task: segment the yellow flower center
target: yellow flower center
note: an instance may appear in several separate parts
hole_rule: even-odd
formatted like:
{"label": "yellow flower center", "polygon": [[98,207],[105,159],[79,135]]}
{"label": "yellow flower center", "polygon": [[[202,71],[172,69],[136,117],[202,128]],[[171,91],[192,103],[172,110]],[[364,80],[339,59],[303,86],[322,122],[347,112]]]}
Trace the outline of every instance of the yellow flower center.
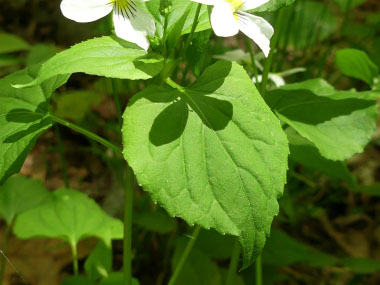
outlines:
{"label": "yellow flower center", "polygon": [[224,0],[229,3],[232,11],[234,13],[240,9],[243,4],[243,1],[241,0]]}
{"label": "yellow flower center", "polygon": [[113,5],[117,15],[121,15],[122,17],[127,18],[135,17],[136,8],[136,4],[132,1],[134,0],[109,0],[112,5]]}

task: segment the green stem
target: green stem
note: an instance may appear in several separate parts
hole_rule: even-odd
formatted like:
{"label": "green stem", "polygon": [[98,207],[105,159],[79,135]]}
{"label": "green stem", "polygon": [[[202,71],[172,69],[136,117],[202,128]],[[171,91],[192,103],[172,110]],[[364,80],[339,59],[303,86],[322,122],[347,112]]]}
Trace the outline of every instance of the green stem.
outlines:
{"label": "green stem", "polygon": [[67,165],[65,157],[63,144],[62,140],[61,135],[58,124],[54,124],[55,134],[57,139],[58,145],[58,149],[57,147],[60,156],[62,172],[64,179],[66,189],[70,187],[69,182],[68,174],[67,169]]}
{"label": "green stem", "polygon": [[74,274],[76,277],[79,273],[78,266],[78,258],[77,247],[75,242],[71,242],[70,245],[71,245],[73,261],[73,266]]}
{"label": "green stem", "polygon": [[6,224],[5,237],[4,243],[2,249],[3,256],[1,256],[0,275],[0,285],[2,285],[5,271],[6,258],[8,246],[10,236],[11,232],[11,226]]}
{"label": "green stem", "polygon": [[256,272],[256,285],[261,285],[263,284],[262,271],[262,260],[261,253],[256,260],[255,266]]}
{"label": "green stem", "polygon": [[96,141],[104,146],[113,150],[117,153],[122,153],[122,150],[118,147],[110,142],[91,132],[73,123],[67,121],[63,119],[59,118],[52,114],[49,114],[50,119],[58,123],[78,132],[95,141]]}
{"label": "green stem", "polygon": [[183,50],[184,54],[186,52],[189,45],[192,39],[195,32],[196,28],[198,24],[198,20],[202,6],[202,5],[200,2],[197,7],[197,9],[194,18],[190,34],[187,39],[185,43],[185,45]]}
{"label": "green stem", "polygon": [[255,78],[256,85],[258,86],[259,82],[258,81],[258,72],[255,60],[255,58],[251,45],[250,41],[248,37],[245,37],[246,43],[250,56],[253,69],[253,71]]}
{"label": "green stem", "polygon": [[284,8],[283,8],[279,10],[276,21],[275,26],[275,31],[273,37],[271,41],[270,46],[271,47],[269,55],[265,63],[262,79],[261,88],[261,96],[265,98],[266,91],[268,79],[269,74],[272,62],[275,49],[276,48],[279,36],[282,23],[282,21],[284,14]]}
{"label": "green stem", "polygon": [[198,236],[201,229],[202,228],[198,225],[197,225],[194,230],[192,236],[187,244],[187,245],[175,269],[173,274],[170,279],[168,283],[168,285],[174,285],[178,277],[181,272],[186,261],[191,251]]}
{"label": "green stem", "polygon": [[237,238],[236,238],[232,254],[227,277],[226,281],[226,285],[233,285],[235,280],[236,272],[237,270],[240,253],[240,246]]}
{"label": "green stem", "polygon": [[118,119],[120,126],[122,126],[122,119],[121,106],[120,102],[119,97],[117,86],[117,82],[116,79],[111,79],[112,83],[112,86],[114,101],[117,113]]}
{"label": "green stem", "polygon": [[124,233],[123,256],[123,261],[124,285],[132,285],[132,223],[133,201],[134,179],[134,174],[132,169],[127,165],[126,180],[125,198],[124,221]]}

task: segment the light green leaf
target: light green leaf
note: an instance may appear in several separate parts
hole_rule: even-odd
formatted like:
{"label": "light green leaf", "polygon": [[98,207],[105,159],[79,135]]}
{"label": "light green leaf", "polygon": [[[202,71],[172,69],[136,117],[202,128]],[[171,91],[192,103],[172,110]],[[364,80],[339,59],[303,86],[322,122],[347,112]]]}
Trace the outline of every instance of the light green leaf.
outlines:
{"label": "light green leaf", "polygon": [[356,181],[354,176],[350,172],[347,167],[345,163],[341,161],[333,161],[325,158],[320,154],[318,150],[311,142],[297,134],[293,129],[289,128],[286,131],[288,136],[290,151],[290,158],[294,161],[312,169],[317,170],[325,174],[334,179],[340,179],[344,180],[349,183],[351,187],[356,187]]}
{"label": "light green leaf", "polygon": [[336,264],[338,260],[337,258],[333,256],[319,251],[291,237],[284,232],[277,230],[272,230],[271,235],[267,242],[266,246],[263,252],[263,262],[267,264],[283,266],[294,264],[307,264],[313,266],[331,266]]}
{"label": "light green leaf", "polygon": [[352,77],[361,80],[365,82],[370,86],[374,85],[374,80],[379,74],[379,70],[377,66],[373,63],[366,53],[360,50],[352,49],[343,49],[336,52],[336,62],[339,68],[344,75]]}
{"label": "light green leaf", "polygon": [[8,177],[19,171],[28,153],[33,147],[38,136],[51,126],[51,122],[47,115],[50,96],[54,90],[66,82],[68,78],[67,76],[61,76],[55,77],[38,86],[26,89],[14,89],[11,84],[16,84],[29,82],[34,79],[38,70],[39,66],[33,66],[23,70],[12,74],[0,80],[0,184],[4,182]]}
{"label": "light green leaf", "polygon": [[[222,277],[218,267],[210,258],[210,257],[195,248],[193,248],[188,257],[178,277],[176,284],[187,285],[192,285],[196,284],[203,285],[207,285],[211,284],[216,285],[220,285],[224,284],[222,281]],[[179,238],[177,242],[171,263],[173,272],[175,269],[177,264],[185,249],[188,239],[184,238]]]}
{"label": "light green leaf", "polygon": [[87,74],[115,78],[136,80],[139,79],[148,79],[157,75],[163,67],[163,59],[160,55],[150,54],[116,37],[105,36],[100,38],[95,38],[78,44],[66,50],[59,53],[43,64],[36,80],[28,84],[16,86],[17,87],[24,87],[33,86],[42,82],[56,75],[69,74],[81,72]]}
{"label": "light green leaf", "polygon": [[22,176],[15,176],[8,179],[0,188],[0,214],[6,221],[8,225],[11,225],[17,215],[35,207],[42,203],[48,199],[49,195],[44,185],[41,181],[27,178]]}
{"label": "light green leaf", "polygon": [[133,97],[124,115],[123,137],[125,158],[134,170],[140,185],[173,216],[179,216],[191,225],[198,224],[207,229],[214,227],[218,232],[238,236],[243,250],[244,267],[248,266],[256,257],[263,247],[274,216],[278,213],[277,197],[282,193],[286,175],[288,150],[287,140],[277,118],[272,114],[243,68],[235,63],[221,61],[208,68],[193,86],[189,88],[175,89],[163,86],[151,86]]}
{"label": "light green leaf", "polygon": [[16,36],[16,35],[4,33],[0,33],[0,54],[16,52],[28,50],[30,48],[29,44],[22,39]]}
{"label": "light green leaf", "polygon": [[86,273],[90,280],[95,282],[99,279],[108,277],[112,267],[112,247],[111,240],[106,241],[100,240],[97,245],[95,249],[91,252],[90,256],[86,260],[84,266]]}
{"label": "light green leaf", "polygon": [[[121,272],[115,272],[113,273],[112,273],[106,278],[102,280],[99,284],[100,285],[124,285],[123,273]],[[136,278],[132,278],[132,285],[138,285],[140,284],[138,280]]]}
{"label": "light green leaf", "polygon": [[376,101],[370,99],[372,94],[365,92],[344,92],[336,90],[322,79],[316,79],[299,83],[286,85],[278,89],[269,92],[266,98],[267,103],[275,111],[279,118],[294,128],[301,135],[313,142],[323,156],[331,160],[343,160],[348,158],[355,154],[363,151],[363,149],[370,140],[376,128],[377,110]]}
{"label": "light green leaf", "polygon": [[138,212],[134,213],[133,218],[133,223],[148,230],[156,232],[163,234],[168,233],[174,230],[175,226],[175,223],[173,219],[172,219],[165,213],[161,210],[157,210],[159,211],[150,212],[146,211],[147,212]]}
{"label": "light green leaf", "polygon": [[270,1],[263,5],[251,11],[254,12],[271,12],[279,9],[285,7],[292,5],[295,1],[296,0],[270,0]]}
{"label": "light green leaf", "polygon": [[40,237],[59,238],[63,239],[72,245],[76,245],[81,240],[90,236],[94,236],[106,241],[110,239],[121,239],[123,234],[123,227],[122,222],[109,216],[91,199],[84,194],[75,190],[61,189],[52,193],[51,199],[47,202],[38,207],[23,213],[18,216],[14,228],[14,232],[19,238],[24,239],[35,237]]}
{"label": "light green leaf", "polygon": [[91,109],[92,106],[101,103],[101,98],[100,94],[92,91],[87,91],[81,90],[83,91],[74,91],[57,97],[57,104],[56,115],[61,118],[70,119],[74,121],[78,121],[82,120]]}

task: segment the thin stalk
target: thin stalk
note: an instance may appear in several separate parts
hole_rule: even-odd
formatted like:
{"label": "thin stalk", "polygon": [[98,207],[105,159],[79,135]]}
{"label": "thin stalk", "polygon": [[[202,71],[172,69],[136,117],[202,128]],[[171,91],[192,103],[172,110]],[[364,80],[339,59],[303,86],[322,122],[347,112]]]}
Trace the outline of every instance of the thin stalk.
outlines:
{"label": "thin stalk", "polygon": [[246,38],[245,36],[246,43],[250,56],[253,69],[253,71],[255,78],[256,85],[260,84],[259,83],[258,80],[258,72],[256,64],[255,58],[251,45],[250,41],[247,36]]}
{"label": "thin stalk", "polygon": [[75,242],[71,242],[70,245],[72,250],[73,264],[74,275],[77,276],[79,274],[78,263],[78,259],[77,246]]}
{"label": "thin stalk", "polygon": [[235,278],[238,265],[239,258],[240,254],[240,246],[238,242],[238,239],[236,238],[234,245],[233,251],[231,257],[230,265],[229,266],[228,273],[226,281],[226,285],[234,285]]}
{"label": "thin stalk", "polygon": [[68,188],[70,187],[69,182],[67,167],[67,165],[65,157],[64,149],[62,140],[61,135],[58,124],[54,124],[55,135],[57,139],[58,145],[57,149],[59,153],[61,162],[62,173],[64,178],[65,187]]}
{"label": "thin stalk", "polygon": [[282,21],[284,14],[284,8],[283,8],[279,10],[275,24],[275,31],[273,37],[271,41],[270,46],[271,47],[269,55],[265,63],[265,64],[263,72],[261,88],[261,96],[265,98],[268,79],[269,74],[273,58],[275,48],[276,48],[279,36],[282,23]]}
{"label": "thin stalk", "polygon": [[122,119],[121,106],[120,102],[119,97],[117,86],[117,82],[116,79],[111,79],[112,83],[113,96],[118,118],[118,121],[121,127],[122,124]]}
{"label": "thin stalk", "polygon": [[90,139],[95,141],[105,146],[106,147],[111,149],[117,153],[122,153],[122,150],[117,146],[97,135],[73,123],[67,121],[63,119],[59,118],[52,114],[49,114],[50,119],[58,123],[78,132],[84,135]]}
{"label": "thin stalk", "polygon": [[255,266],[256,274],[256,285],[261,285],[263,284],[262,269],[262,260],[261,253],[256,260]]}
{"label": "thin stalk", "polygon": [[4,243],[2,247],[2,252],[3,256],[1,256],[0,275],[0,285],[2,285],[5,271],[6,259],[7,252],[9,240],[11,232],[11,226],[6,224],[5,237]]}
{"label": "thin stalk", "polygon": [[197,225],[194,230],[192,236],[187,244],[185,249],[175,269],[173,274],[170,279],[168,283],[168,285],[172,285],[176,284],[176,281],[179,276],[188,257],[200,232],[201,228],[199,225]]}
{"label": "thin stalk", "polygon": [[123,255],[123,263],[124,285],[132,285],[132,223],[133,201],[134,179],[134,174],[132,169],[127,165],[126,180],[125,198],[124,219],[124,232]]}
{"label": "thin stalk", "polygon": [[198,24],[198,20],[202,6],[202,5],[200,2],[197,7],[197,9],[194,18],[190,34],[187,39],[185,43],[185,45],[183,50],[184,54],[186,52],[189,45],[192,39],[195,32],[196,28]]}

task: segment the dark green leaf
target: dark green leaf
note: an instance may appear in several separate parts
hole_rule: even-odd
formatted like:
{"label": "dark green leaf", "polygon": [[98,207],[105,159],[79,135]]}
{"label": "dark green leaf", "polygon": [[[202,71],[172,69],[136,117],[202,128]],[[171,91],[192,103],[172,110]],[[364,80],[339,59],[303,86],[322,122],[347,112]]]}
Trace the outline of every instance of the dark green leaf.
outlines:
{"label": "dark green leaf", "polygon": [[24,51],[29,49],[30,48],[29,44],[22,39],[16,36],[16,35],[4,33],[0,33],[0,54],[15,52]]}

